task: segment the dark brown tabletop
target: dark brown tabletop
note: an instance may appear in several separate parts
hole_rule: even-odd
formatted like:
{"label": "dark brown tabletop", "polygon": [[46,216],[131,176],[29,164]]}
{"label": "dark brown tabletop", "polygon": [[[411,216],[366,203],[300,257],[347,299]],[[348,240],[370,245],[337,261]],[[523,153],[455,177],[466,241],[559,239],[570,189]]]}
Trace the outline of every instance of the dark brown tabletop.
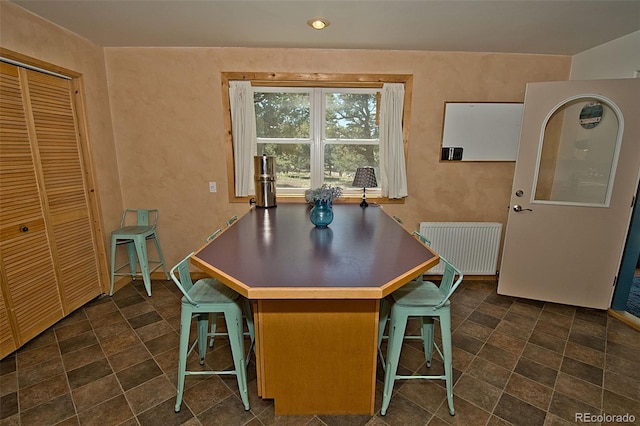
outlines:
{"label": "dark brown tabletop", "polygon": [[363,209],[357,205],[345,204],[334,204],[334,219],[327,229],[316,228],[309,220],[309,207],[305,204],[283,204],[270,209],[254,208],[234,224],[192,256],[192,262],[201,269],[224,282],[247,297],[264,299],[273,298],[357,298],[362,299],[383,297],[438,263],[439,257],[413,237],[379,207],[373,206]]}

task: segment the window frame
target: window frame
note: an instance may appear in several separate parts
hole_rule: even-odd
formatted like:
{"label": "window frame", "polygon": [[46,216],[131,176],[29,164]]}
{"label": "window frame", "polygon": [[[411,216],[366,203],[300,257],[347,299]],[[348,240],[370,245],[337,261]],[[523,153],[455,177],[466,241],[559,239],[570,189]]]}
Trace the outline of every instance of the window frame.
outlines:
{"label": "window frame", "polygon": [[[235,180],[231,118],[231,112],[229,96],[229,81],[250,81],[253,87],[269,87],[323,89],[382,89],[384,83],[402,83],[405,87],[405,93],[403,113],[403,141],[405,161],[408,157],[408,148],[409,126],[411,114],[411,105],[413,76],[409,74],[341,74],[250,72],[221,72],[221,79],[223,110],[224,139],[227,173],[227,186],[229,202],[234,203],[248,203],[253,196],[241,197],[236,197],[234,187]],[[303,194],[289,194],[284,191],[280,191],[277,196],[279,202],[305,202]],[[395,204],[403,204],[405,199],[391,199],[368,191],[366,196],[378,203]],[[336,202],[357,203],[361,202],[361,193],[357,191],[348,191]]]}
{"label": "window frame", "polygon": [[[311,188],[319,187],[324,181],[324,163],[327,145],[372,145],[379,146],[379,137],[374,139],[339,139],[326,137],[326,115],[327,111],[326,96],[330,93],[340,93],[378,95],[379,100],[380,88],[327,87],[309,87],[259,86],[254,88],[254,92],[271,93],[304,93],[309,95],[309,107],[310,111],[309,122],[309,138],[269,138],[257,137],[257,144],[308,144],[310,149],[310,159],[311,171],[310,182]],[[304,194],[304,190],[297,188],[277,188],[278,194],[285,196],[299,196]],[[362,189],[351,187],[343,187],[343,196],[361,197]],[[368,189],[367,193],[370,198],[380,197],[381,187]]]}

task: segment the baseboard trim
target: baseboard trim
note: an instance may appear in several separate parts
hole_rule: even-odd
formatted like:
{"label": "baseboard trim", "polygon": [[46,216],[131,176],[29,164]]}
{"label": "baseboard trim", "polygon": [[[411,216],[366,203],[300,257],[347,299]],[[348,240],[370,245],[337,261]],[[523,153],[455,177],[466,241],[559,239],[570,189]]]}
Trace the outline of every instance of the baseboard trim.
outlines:
{"label": "baseboard trim", "polygon": [[633,315],[625,311],[621,311],[612,309],[608,309],[608,313],[612,316],[623,322],[636,330],[640,331],[640,318],[636,317]]}

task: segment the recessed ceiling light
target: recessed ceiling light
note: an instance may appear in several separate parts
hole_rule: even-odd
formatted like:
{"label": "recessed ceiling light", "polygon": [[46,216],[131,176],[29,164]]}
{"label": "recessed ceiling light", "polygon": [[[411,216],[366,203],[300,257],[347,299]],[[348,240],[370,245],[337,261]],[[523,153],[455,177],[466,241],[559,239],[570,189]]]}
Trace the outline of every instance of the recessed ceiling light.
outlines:
{"label": "recessed ceiling light", "polygon": [[321,18],[315,18],[308,21],[307,22],[308,25],[317,30],[321,30],[330,25],[330,23],[328,20]]}

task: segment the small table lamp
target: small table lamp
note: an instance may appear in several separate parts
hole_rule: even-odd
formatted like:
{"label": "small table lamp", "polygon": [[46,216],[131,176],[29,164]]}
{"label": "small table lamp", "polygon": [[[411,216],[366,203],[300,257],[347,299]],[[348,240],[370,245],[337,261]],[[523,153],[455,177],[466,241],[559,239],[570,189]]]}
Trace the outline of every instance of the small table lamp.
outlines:
{"label": "small table lamp", "polygon": [[366,199],[366,188],[373,188],[377,187],[377,183],[374,168],[372,167],[358,167],[356,173],[354,180],[352,184],[353,187],[359,187],[363,188],[362,202],[359,205],[364,208],[368,206]]}

